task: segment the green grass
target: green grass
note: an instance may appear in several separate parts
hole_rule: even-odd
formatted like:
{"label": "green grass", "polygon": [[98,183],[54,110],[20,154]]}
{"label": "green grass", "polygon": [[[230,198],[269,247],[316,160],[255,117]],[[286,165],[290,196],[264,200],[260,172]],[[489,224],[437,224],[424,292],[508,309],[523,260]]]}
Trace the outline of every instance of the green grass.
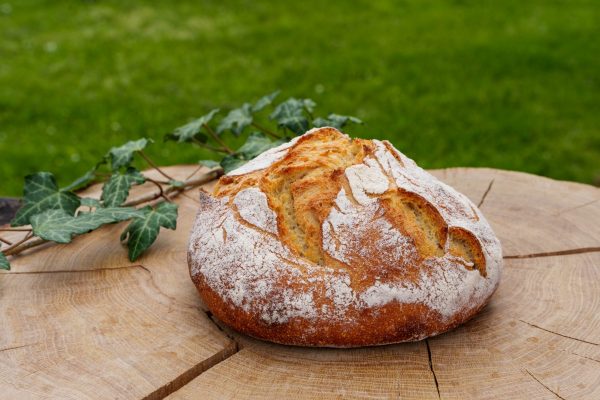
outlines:
{"label": "green grass", "polygon": [[323,115],[329,111],[360,116],[368,125],[350,129],[357,136],[387,138],[424,167],[483,166],[525,171],[547,176],[590,183],[600,176],[600,8],[596,1],[372,1],[350,2],[162,1],[62,1],[0,0],[0,195],[20,195],[23,175],[39,170],[52,170],[63,184],[89,168],[110,146],[145,135],[158,141],[149,151],[160,164],[189,163],[207,156],[194,147],[160,142],[163,133],[215,107],[232,107],[281,87],[284,96],[313,97]]}

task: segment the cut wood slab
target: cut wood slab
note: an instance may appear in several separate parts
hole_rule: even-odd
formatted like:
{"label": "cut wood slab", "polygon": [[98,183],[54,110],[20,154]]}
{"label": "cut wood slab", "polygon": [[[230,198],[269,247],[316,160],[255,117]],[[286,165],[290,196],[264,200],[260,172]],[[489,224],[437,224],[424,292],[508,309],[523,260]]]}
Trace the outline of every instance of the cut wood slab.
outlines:
{"label": "cut wood slab", "polygon": [[[319,398],[397,398],[466,399],[471,398],[600,399],[600,190],[590,186],[553,180],[527,174],[495,170],[458,168],[434,171],[435,175],[471,198],[479,206],[502,241],[506,265],[500,287],[484,311],[468,323],[451,332],[420,342],[350,350],[291,347],[262,342],[232,331],[218,322],[203,306],[188,276],[186,258],[187,238],[198,206],[196,189],[178,196],[180,207],[177,231],[163,231],[156,243],[135,263],[130,263],[117,238],[124,224],[117,224],[78,238],[68,245],[45,245],[13,260],[13,271],[0,276],[0,398],[111,398],[228,399]],[[194,167],[172,167],[166,170],[180,180],[193,172]],[[158,190],[149,184],[132,190],[132,198]],[[91,187],[86,195],[98,195],[98,187]]]}

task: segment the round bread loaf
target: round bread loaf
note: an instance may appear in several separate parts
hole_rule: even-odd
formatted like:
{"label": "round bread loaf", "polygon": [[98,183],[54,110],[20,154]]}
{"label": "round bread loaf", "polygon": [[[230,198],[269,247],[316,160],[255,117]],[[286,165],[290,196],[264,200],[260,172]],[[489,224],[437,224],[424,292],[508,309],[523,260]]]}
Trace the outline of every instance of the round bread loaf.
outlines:
{"label": "round bread loaf", "polygon": [[288,143],[267,151],[243,166],[220,178],[212,195],[203,192],[200,197],[201,205],[189,243],[188,260],[192,279],[206,305],[219,320],[241,332],[262,339],[292,345],[347,347],[383,344],[419,340],[448,330],[468,320],[486,304],[499,282],[502,265],[501,247],[485,218],[468,198],[435,178],[398,151],[387,141],[352,139],[332,127],[312,130]]}

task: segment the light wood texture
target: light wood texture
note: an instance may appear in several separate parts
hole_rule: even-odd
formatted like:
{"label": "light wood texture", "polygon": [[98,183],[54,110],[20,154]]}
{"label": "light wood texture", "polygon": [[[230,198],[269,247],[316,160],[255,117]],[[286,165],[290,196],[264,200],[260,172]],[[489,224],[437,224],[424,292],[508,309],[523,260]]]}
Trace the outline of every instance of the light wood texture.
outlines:
{"label": "light wood texture", "polygon": [[600,227],[600,190],[589,186],[557,181],[526,174],[485,169],[456,169],[434,171],[435,175],[467,195],[479,205],[501,239],[506,258],[503,279],[489,306],[473,320],[456,330],[422,342],[352,350],[295,348],[265,343],[228,331],[238,342],[240,350],[228,359],[216,365],[173,394],[167,399],[271,399],[276,398],[313,399],[353,398],[452,399],[600,399]]}
{"label": "light wood texture", "polygon": [[[129,262],[126,249],[119,242],[119,235],[126,224],[116,224],[77,238],[69,245],[45,245],[13,260],[12,272],[0,274],[0,399],[54,398],[59,399],[120,399],[161,398],[236,351],[236,344],[220,332],[200,308],[195,289],[189,278],[186,260],[186,242],[198,205],[186,196],[179,196],[176,201],[179,205],[178,230],[163,230],[157,241],[146,254],[134,263]],[[166,168],[176,178],[184,178],[195,168],[189,167]],[[157,189],[149,184],[134,189],[132,196]],[[87,190],[88,195],[98,194],[98,187]]]}
{"label": "light wood texture", "polygon": [[[179,195],[180,213],[177,231],[162,231],[157,242],[135,263],[128,263],[125,250],[117,241],[124,224],[114,225],[78,238],[68,245],[50,245],[31,250],[13,261],[13,272],[0,274],[0,398],[138,399],[143,398],[195,399],[354,398],[475,399],[487,398],[568,399],[600,399],[600,189],[584,185],[553,180],[526,174],[486,169],[453,168],[433,173],[471,198],[480,207],[502,241],[506,267],[500,286],[488,307],[473,320],[451,332],[421,342],[351,350],[290,347],[266,343],[230,331],[207,313],[188,277],[185,249],[197,206],[197,189]],[[173,167],[164,169],[180,180],[193,171],[194,167]],[[132,190],[132,198],[158,190],[150,184]],[[91,197],[98,194],[97,186],[86,190]]]}

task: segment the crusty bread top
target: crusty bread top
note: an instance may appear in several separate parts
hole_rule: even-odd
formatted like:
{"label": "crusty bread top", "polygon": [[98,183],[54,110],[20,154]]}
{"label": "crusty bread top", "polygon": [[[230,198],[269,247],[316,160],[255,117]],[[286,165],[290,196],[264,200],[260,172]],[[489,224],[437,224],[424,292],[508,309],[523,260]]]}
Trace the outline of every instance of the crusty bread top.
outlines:
{"label": "crusty bread top", "polygon": [[257,315],[266,323],[284,322],[291,318],[346,319],[362,309],[382,306],[392,301],[425,304],[443,320],[477,308],[494,292],[499,280],[502,261],[500,245],[484,217],[469,199],[436,179],[398,151],[387,141],[352,139],[332,128],[319,128],[310,131],[289,143],[267,151],[240,168],[221,178],[212,195],[202,195],[203,210],[199,213],[190,244],[192,276],[200,274],[211,289],[233,304]]}

